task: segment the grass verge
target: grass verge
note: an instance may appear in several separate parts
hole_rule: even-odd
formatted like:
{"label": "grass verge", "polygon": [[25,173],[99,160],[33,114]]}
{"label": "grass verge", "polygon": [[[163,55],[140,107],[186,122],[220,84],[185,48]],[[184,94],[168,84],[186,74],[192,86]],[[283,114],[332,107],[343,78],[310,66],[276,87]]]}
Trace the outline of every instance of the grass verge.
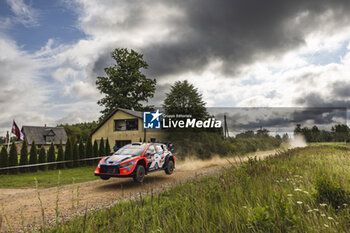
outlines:
{"label": "grass verge", "polygon": [[[27,173],[15,175],[0,175],[0,188],[35,188],[35,181],[34,179],[35,177],[40,185],[40,188],[44,188],[53,187],[57,186],[57,178],[59,170],[53,170],[51,171],[39,171],[35,173]],[[93,172],[96,166],[89,166],[83,167],[69,169],[65,169],[61,170],[60,179],[60,185],[72,184],[72,178],[75,178],[75,183],[79,183],[98,179],[98,177],[95,177]]]}
{"label": "grass verge", "polygon": [[349,189],[350,183],[350,151],[329,147],[309,147],[304,149],[294,149],[263,161],[251,159],[238,169],[232,168],[228,169],[220,175],[202,178],[173,188],[165,192],[152,196],[142,197],[137,201],[121,201],[113,207],[76,217],[49,230],[49,232],[347,232],[350,227]]}

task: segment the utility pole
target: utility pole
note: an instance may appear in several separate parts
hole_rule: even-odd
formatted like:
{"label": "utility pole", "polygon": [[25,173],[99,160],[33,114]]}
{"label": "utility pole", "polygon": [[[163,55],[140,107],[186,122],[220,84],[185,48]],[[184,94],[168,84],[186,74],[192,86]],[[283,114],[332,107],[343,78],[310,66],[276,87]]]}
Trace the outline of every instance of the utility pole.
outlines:
{"label": "utility pole", "polygon": [[224,137],[225,139],[229,137],[229,134],[227,124],[226,115],[224,115]]}

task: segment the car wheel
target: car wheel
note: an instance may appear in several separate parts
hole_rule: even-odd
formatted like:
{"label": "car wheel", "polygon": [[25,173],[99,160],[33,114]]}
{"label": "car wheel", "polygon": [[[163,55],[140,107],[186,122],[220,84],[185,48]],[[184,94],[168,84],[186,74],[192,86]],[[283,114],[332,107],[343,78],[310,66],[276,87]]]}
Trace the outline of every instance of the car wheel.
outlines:
{"label": "car wheel", "polygon": [[169,160],[167,166],[166,170],[165,168],[165,173],[169,175],[173,173],[174,169],[174,162],[171,160]]}
{"label": "car wheel", "polygon": [[135,182],[137,182],[142,183],[144,179],[145,173],[145,167],[142,165],[137,165],[135,169],[135,173],[133,178]]}
{"label": "car wheel", "polygon": [[107,180],[111,178],[108,176],[101,176],[99,177],[103,180]]}

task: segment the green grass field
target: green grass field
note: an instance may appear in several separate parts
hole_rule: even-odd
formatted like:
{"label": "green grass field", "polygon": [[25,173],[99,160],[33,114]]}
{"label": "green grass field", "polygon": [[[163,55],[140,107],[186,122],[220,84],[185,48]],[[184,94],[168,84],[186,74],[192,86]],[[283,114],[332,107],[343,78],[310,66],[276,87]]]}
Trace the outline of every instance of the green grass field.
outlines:
{"label": "green grass field", "polygon": [[158,195],[145,197],[138,201],[122,201],[113,207],[71,219],[58,227],[49,230],[52,232],[194,232],[347,232],[350,228],[350,193],[350,152],[346,150],[323,146],[296,149],[280,154],[278,157],[259,162],[252,159],[240,168],[230,168],[221,174],[216,176],[202,178],[173,188]]}
{"label": "green grass field", "polygon": [[[53,170],[51,171],[39,171],[35,173],[26,173],[14,175],[0,175],[0,188],[35,188],[35,183],[34,178],[36,177],[40,185],[40,188],[45,188],[57,186],[58,174],[59,170]],[[87,167],[83,167],[68,169],[62,169],[60,177],[60,184],[63,185],[70,184],[73,182],[72,178],[75,179],[74,183],[79,183],[94,180],[99,178],[95,177],[93,172],[96,166],[89,166]]]}

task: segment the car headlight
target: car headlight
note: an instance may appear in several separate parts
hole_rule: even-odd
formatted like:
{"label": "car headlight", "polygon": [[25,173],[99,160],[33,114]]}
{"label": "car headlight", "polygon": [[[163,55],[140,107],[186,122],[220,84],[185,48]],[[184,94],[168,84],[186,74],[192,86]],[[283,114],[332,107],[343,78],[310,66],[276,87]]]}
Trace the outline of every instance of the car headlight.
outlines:
{"label": "car headlight", "polygon": [[121,164],[119,165],[122,167],[126,167],[133,166],[135,162],[135,160],[127,163]]}
{"label": "car headlight", "polygon": [[103,158],[99,161],[98,166],[99,169],[101,164],[101,162],[102,164],[107,157],[106,157],[104,158]]}

